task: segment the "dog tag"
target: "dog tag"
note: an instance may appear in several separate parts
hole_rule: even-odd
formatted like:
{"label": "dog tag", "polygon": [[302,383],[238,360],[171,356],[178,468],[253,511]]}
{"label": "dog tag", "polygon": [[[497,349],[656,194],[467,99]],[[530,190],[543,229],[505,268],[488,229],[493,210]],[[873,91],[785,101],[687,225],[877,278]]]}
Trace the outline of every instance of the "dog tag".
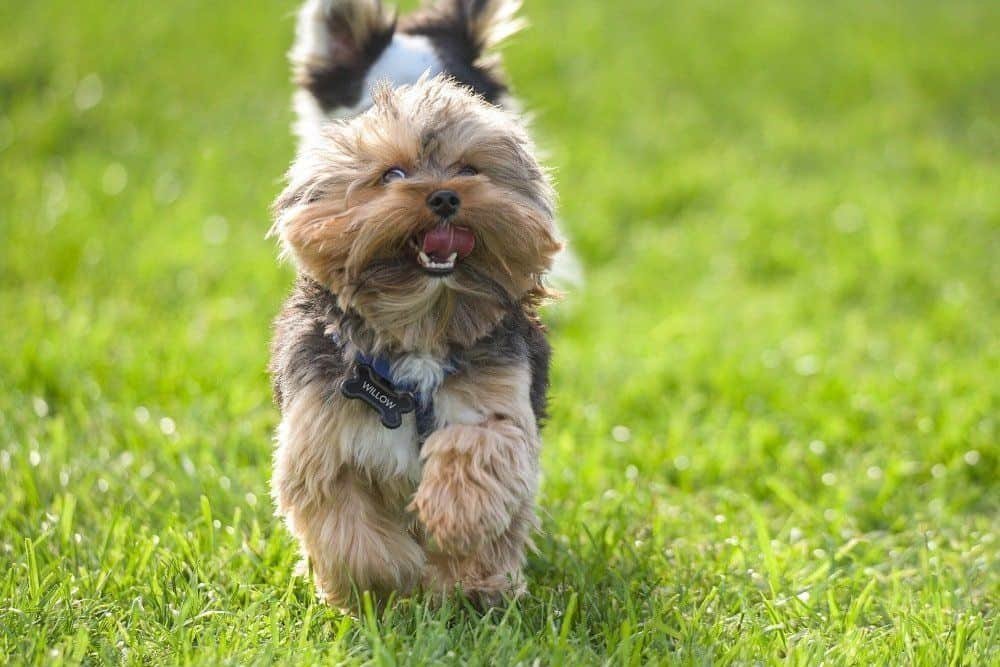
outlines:
{"label": "dog tag", "polygon": [[402,415],[414,411],[415,405],[413,396],[408,392],[396,392],[394,388],[375,373],[368,364],[356,363],[356,376],[349,379],[342,385],[342,393],[346,397],[363,401],[379,414],[381,422],[386,428],[393,429],[399,428],[402,422]]}

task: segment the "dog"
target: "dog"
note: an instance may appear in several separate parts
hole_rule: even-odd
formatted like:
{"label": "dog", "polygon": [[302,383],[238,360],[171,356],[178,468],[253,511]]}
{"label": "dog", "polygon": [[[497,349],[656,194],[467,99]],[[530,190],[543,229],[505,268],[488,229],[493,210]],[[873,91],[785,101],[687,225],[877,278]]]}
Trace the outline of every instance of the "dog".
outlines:
{"label": "dog", "polygon": [[321,597],[333,605],[350,609],[358,591],[371,591],[378,600],[420,589],[444,595],[458,589],[482,609],[525,592],[523,568],[534,528],[541,423],[545,416],[550,349],[536,309],[550,294],[543,280],[561,246],[553,218],[554,191],[518,115],[493,104],[451,78],[441,75],[394,88],[388,82],[374,87],[367,111],[325,123],[305,146],[288,172],[288,184],[274,204],[274,233],[299,270],[296,286],[275,323],[270,367],[275,399],[281,411],[271,488],[277,511],[299,542]]}
{"label": "dog", "polygon": [[[518,14],[522,0],[429,0],[413,13],[399,17],[379,0],[306,0],[297,14],[295,43],[289,54],[296,88],[292,102],[297,116],[294,126],[301,150],[312,141],[321,140],[321,129],[328,120],[355,116],[371,106],[374,85],[387,82],[395,86],[415,83],[422,75],[447,75],[488,102],[522,115],[520,102],[513,94],[496,48],[527,25]],[[570,294],[584,284],[582,265],[563,240],[563,249],[557,256],[548,278],[551,284]]]}

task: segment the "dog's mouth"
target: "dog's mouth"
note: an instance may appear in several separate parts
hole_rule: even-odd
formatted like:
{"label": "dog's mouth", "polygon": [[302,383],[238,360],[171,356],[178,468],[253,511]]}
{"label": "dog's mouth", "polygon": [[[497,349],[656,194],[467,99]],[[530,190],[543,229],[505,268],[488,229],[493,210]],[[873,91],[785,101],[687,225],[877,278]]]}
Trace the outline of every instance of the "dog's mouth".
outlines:
{"label": "dog's mouth", "polygon": [[455,268],[456,264],[471,253],[475,245],[475,235],[467,228],[446,223],[442,223],[420,236],[416,237],[410,241],[416,253],[416,260],[419,266],[427,273],[439,276],[450,274]]}

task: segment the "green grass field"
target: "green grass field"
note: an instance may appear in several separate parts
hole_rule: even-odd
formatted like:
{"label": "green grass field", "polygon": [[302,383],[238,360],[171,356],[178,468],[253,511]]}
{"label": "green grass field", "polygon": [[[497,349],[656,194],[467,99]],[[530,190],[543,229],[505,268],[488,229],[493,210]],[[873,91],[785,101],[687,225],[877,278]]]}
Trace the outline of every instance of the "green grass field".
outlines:
{"label": "green grass field", "polygon": [[268,485],[272,433],[277,421],[265,370],[270,321],[290,285],[293,270],[276,262],[267,211],[293,150],[285,52],[291,41],[293,0],[236,3],[49,1],[0,4],[0,662],[43,664],[426,664],[1000,664],[1000,483],[1000,161],[1000,5],[988,2],[703,2],[526,0],[531,28],[506,48],[509,69],[558,177],[563,218],[587,273],[584,287],[547,313],[556,354],[541,496],[544,530],[529,564],[530,597],[485,619],[455,604],[437,610],[421,599],[396,601],[383,612],[350,618],[316,603],[310,582],[294,577],[295,545],[271,514]]}

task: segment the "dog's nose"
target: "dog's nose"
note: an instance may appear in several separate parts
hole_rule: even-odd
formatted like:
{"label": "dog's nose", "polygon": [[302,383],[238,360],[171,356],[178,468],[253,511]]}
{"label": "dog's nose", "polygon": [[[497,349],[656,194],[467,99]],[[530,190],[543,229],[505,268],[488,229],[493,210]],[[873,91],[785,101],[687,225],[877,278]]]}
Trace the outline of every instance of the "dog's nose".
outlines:
{"label": "dog's nose", "polygon": [[460,198],[453,190],[438,190],[430,194],[427,199],[427,204],[431,211],[442,217],[447,217],[454,214],[459,209],[460,203]]}

